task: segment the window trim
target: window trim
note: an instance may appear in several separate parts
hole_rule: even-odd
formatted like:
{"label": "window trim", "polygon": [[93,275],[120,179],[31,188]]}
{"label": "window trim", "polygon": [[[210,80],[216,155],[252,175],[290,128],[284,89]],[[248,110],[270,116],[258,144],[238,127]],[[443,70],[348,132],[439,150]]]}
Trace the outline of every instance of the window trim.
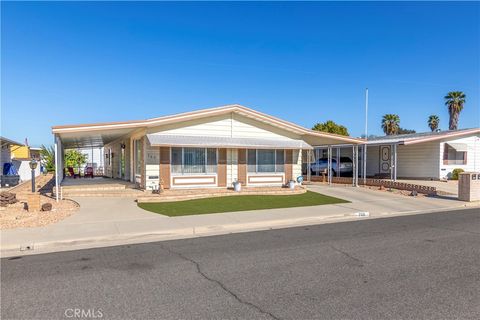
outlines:
{"label": "window trim", "polygon": [[[449,146],[447,142],[444,143],[443,154],[443,164],[446,165],[467,165],[467,151],[461,152],[456,151],[453,147]],[[463,154],[463,162],[460,158],[460,160],[454,159],[449,159],[448,156],[449,152],[448,152],[451,147],[457,153],[459,153]],[[457,163],[457,161],[460,162],[462,163]]]}
{"label": "window trim", "polygon": [[[173,159],[173,149],[176,148],[180,148],[181,150],[181,162],[180,166],[181,168],[181,172],[173,172],[173,163],[170,163],[170,172],[172,176],[195,176],[202,175],[209,176],[207,175],[213,176],[218,174],[218,148],[198,147],[183,147],[179,146],[177,147],[171,147],[170,150],[170,159]],[[206,172],[201,173],[185,173],[184,170],[184,149],[187,148],[200,149],[204,149],[205,153],[204,171]],[[215,164],[216,170],[215,172],[207,172],[206,168],[208,164],[207,160],[208,154],[208,149],[215,149],[215,160],[216,160]]]}
{"label": "window trim", "polygon": [[[286,156],[286,149],[247,149],[247,175],[250,174],[285,174]],[[258,150],[273,150],[274,152],[274,163],[275,171],[271,172],[259,172],[258,169]],[[248,167],[250,166],[248,162],[248,154],[251,150],[255,150],[255,172],[248,171]],[[283,150],[283,171],[277,171],[277,151],[280,151],[278,150]]]}

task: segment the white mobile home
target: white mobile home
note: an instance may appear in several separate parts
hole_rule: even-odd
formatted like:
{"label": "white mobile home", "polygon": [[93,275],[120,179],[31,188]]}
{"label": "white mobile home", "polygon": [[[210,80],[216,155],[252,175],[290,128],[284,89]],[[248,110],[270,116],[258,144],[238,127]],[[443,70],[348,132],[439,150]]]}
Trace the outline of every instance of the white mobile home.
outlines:
{"label": "white mobile home", "polygon": [[62,155],[64,149],[77,148],[104,148],[104,176],[133,182],[143,189],[152,190],[161,186],[166,189],[183,188],[230,187],[235,180],[247,186],[279,186],[302,175],[302,150],[312,150],[313,146],[324,145],[348,144],[354,148],[364,140],[315,131],[239,105],[226,106],[137,121],[60,126],[53,127],[57,151],[57,184],[62,180]]}
{"label": "white mobile home", "polygon": [[453,170],[459,168],[465,171],[480,171],[480,128],[458,130],[386,136],[369,139],[367,143],[367,176],[373,177],[397,179],[428,179],[437,180],[450,178]]}

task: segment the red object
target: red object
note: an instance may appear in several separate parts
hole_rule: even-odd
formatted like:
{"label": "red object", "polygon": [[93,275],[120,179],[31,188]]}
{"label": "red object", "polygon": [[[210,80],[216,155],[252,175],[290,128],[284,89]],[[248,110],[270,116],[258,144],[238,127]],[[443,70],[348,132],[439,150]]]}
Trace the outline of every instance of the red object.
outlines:
{"label": "red object", "polygon": [[84,177],[91,176],[89,177],[94,178],[94,172],[93,167],[86,167],[85,170]]}
{"label": "red object", "polygon": [[67,167],[67,169],[71,177],[76,178],[78,176],[80,175],[74,173],[74,171],[73,167]]}

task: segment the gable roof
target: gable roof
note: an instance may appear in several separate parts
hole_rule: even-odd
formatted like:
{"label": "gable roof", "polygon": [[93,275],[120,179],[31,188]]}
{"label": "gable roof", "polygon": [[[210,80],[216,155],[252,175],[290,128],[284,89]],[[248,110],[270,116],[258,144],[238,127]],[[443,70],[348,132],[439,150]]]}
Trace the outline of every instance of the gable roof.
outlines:
{"label": "gable roof", "polygon": [[394,135],[390,135],[378,137],[369,138],[366,144],[370,145],[385,144],[405,144],[405,145],[421,143],[425,142],[458,137],[467,135],[471,135],[480,133],[480,128],[470,128],[468,129],[453,130],[434,132],[427,132],[407,134]]}
{"label": "gable roof", "polygon": [[343,142],[356,143],[362,143],[363,139],[354,138],[340,135],[311,130],[290,122],[257,111],[238,104],[232,104],[223,106],[176,114],[143,120],[139,120],[119,122],[112,122],[74,125],[52,126],[52,133],[67,133],[114,129],[127,129],[146,128],[178,122],[208,117],[225,114],[232,112],[269,124],[300,135],[306,135],[331,138],[337,139]]}

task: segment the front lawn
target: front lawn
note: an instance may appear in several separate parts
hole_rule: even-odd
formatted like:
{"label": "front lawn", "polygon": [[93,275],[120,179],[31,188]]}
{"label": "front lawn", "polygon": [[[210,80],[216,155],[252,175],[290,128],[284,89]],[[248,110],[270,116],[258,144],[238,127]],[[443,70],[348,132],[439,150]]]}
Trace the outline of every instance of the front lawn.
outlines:
{"label": "front lawn", "polygon": [[247,195],[231,196],[208,198],[173,202],[155,203],[139,203],[138,206],[145,210],[173,217],[178,216],[215,213],[254,210],[298,207],[311,206],[341,203],[347,203],[348,201],[320,194],[315,192],[307,191],[307,193],[291,195]]}

